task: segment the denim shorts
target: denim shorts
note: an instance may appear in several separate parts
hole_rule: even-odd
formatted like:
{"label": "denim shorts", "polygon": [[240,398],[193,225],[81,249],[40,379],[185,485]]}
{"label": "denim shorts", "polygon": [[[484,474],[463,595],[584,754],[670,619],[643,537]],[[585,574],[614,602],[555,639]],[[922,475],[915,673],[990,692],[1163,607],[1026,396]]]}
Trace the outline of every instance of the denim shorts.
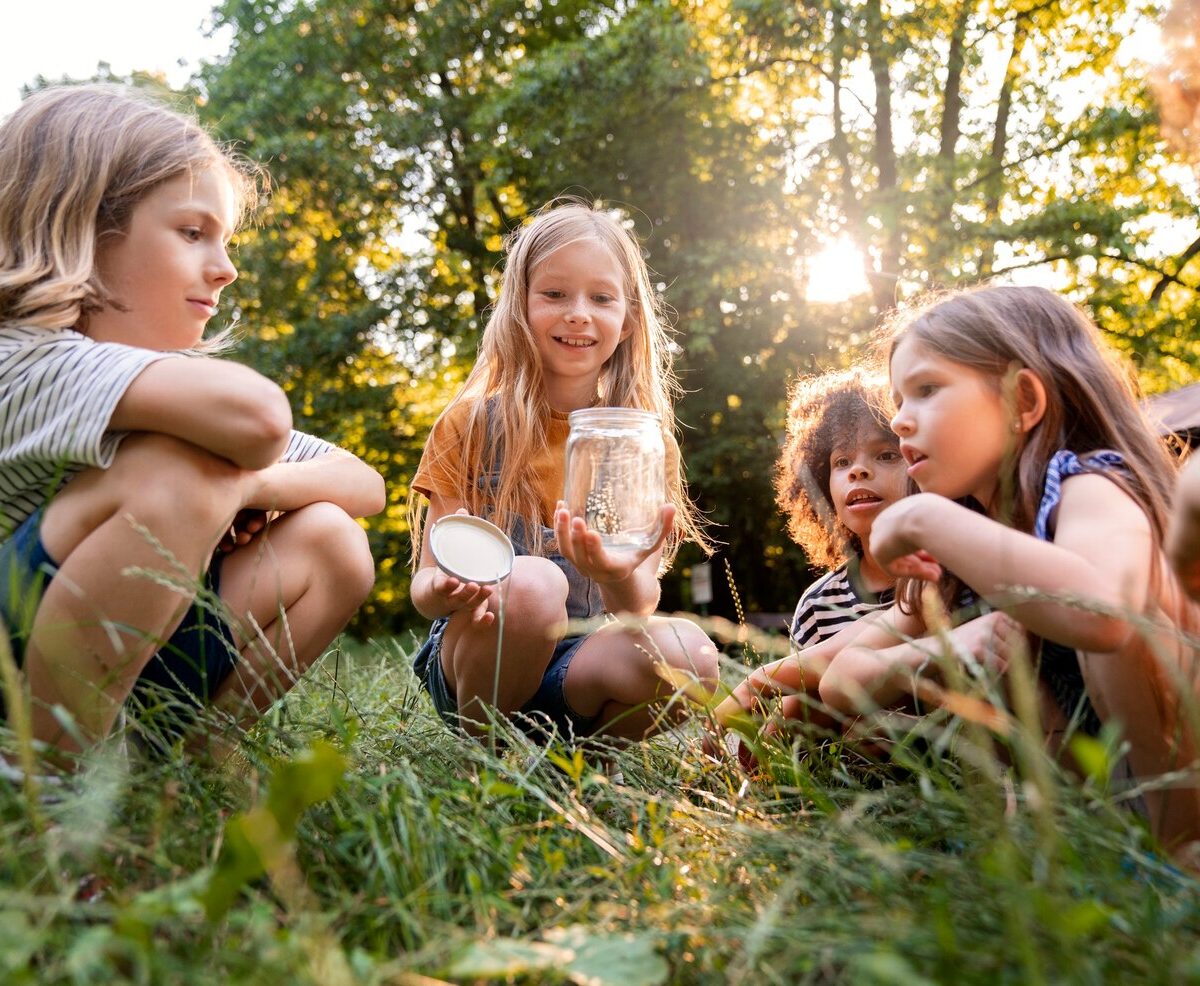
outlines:
{"label": "denim shorts", "polygon": [[[179,735],[195,715],[195,710],[209,701],[240,660],[229,625],[207,604],[195,600],[170,638],[149,661],[134,686],[131,700],[146,716],[155,709],[154,718],[168,736]],[[58,571],[58,564],[49,556],[40,536],[41,509],[23,522],[8,540],[0,545],[0,614],[18,667],[23,663],[25,644],[46,587]],[[205,587],[212,596],[219,594],[222,555],[215,555],[205,578]]]}
{"label": "denim shorts", "polygon": [[[580,646],[591,634],[564,637],[557,643],[536,693],[519,710],[509,716],[515,725],[532,738],[548,742],[555,734],[566,740],[589,736],[595,729],[601,716],[583,716],[571,708],[564,693],[565,678],[570,664]],[[449,726],[460,726],[457,700],[446,681],[442,660],[442,643],[448,619],[444,617],[434,621],[428,637],[414,659],[414,671],[428,692],[439,715]]]}

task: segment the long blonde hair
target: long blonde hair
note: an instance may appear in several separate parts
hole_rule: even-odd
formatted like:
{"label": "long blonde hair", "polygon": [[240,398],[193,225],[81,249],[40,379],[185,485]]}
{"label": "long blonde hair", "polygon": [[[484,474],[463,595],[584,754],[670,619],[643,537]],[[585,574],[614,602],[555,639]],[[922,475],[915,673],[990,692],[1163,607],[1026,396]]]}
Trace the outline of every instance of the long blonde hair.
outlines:
{"label": "long blonde hair", "polygon": [[217,167],[228,175],[241,220],[256,203],[265,174],[216,143],[197,122],[126,86],[96,84],[52,87],[33,93],[0,126],[0,325],[20,324],[48,329],[79,327],[89,313],[117,303],[95,269],[96,248],[102,238],[126,231],[135,205],[160,184],[176,177]]}
{"label": "long blonde hair", "polygon": [[[459,494],[469,510],[478,516],[490,509],[495,520],[511,532],[519,518],[531,531],[540,528],[542,510],[538,493],[521,466],[546,444],[550,408],[544,386],[542,364],[529,327],[527,303],[531,273],[562,247],[584,240],[597,241],[612,254],[622,272],[628,334],[600,372],[597,404],[646,410],[659,415],[667,448],[667,496],[677,509],[675,527],[664,551],[664,565],[669,564],[682,540],[691,540],[710,551],[699,513],[688,496],[675,431],[674,402],[680,391],[673,369],[668,329],[650,281],[650,273],[637,241],[616,212],[569,199],[552,201],[506,239],[506,260],[497,301],[486,324],[476,362],[465,382],[434,425],[435,432],[453,411],[464,416],[466,424],[461,442],[456,450]],[[424,504],[414,492],[409,503],[414,569],[419,563]],[[498,484],[480,483],[480,474],[489,471],[499,452],[503,463]],[[529,550],[540,551],[544,546],[534,543]]]}

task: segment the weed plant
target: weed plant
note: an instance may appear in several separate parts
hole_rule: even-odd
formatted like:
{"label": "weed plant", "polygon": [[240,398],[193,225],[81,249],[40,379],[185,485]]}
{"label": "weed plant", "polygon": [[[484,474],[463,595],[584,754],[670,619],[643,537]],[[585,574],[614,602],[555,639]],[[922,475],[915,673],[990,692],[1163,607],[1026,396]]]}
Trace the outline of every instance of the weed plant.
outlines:
{"label": "weed plant", "polygon": [[[1021,721],[974,714],[996,696],[968,681],[977,701],[897,726],[880,719],[874,729],[891,735],[889,752],[803,731],[760,743],[757,775],[701,753],[699,724],[623,750],[534,745],[502,722],[492,743],[477,743],[443,726],[409,671],[411,641],[388,640],[334,650],[216,767],[176,753],[153,760],[111,745],[90,755],[81,774],[65,787],[32,789],[0,779],[0,983],[154,983],[428,984],[440,981],[618,984],[697,983],[1179,983],[1200,980],[1200,884],[1157,853],[1142,823],[1104,783],[1118,740],[1110,735],[1083,751],[1097,767],[1087,783],[1069,779],[1024,736]],[[616,784],[602,766],[613,758],[625,777]]]}

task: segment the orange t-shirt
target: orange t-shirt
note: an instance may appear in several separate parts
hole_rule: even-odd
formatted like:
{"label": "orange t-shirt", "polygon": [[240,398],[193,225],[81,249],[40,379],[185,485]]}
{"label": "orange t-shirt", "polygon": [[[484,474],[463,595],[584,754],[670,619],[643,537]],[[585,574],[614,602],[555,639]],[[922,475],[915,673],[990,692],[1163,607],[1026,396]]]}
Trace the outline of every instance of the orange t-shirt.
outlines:
{"label": "orange t-shirt", "polygon": [[[468,405],[460,404],[438,421],[427,441],[411,487],[428,497],[434,494],[453,499],[465,499],[459,472]],[[546,427],[548,442],[537,450],[529,461],[518,466],[539,492],[543,525],[552,526],[554,507],[563,496],[565,475],[565,445],[569,432],[568,413],[551,411]],[[490,469],[490,464],[479,464],[468,470],[468,474],[482,474]]]}

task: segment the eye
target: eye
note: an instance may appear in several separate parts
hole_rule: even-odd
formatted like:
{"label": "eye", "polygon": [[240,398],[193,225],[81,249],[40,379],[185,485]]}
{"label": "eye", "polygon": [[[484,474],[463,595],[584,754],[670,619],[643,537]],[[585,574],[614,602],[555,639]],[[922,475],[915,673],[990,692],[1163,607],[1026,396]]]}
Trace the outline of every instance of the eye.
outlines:
{"label": "eye", "polygon": [[561,299],[565,295],[562,291],[555,289],[546,289],[540,292],[545,298],[553,300]]}
{"label": "eye", "polygon": [[831,464],[834,469],[843,469],[849,467],[850,463],[849,457],[842,455],[838,455],[833,458]]}
{"label": "eye", "polygon": [[610,294],[601,294],[593,295],[593,300],[600,304],[607,305],[615,302],[616,298]]}
{"label": "eye", "polygon": [[920,385],[916,389],[917,395],[921,397],[928,397],[937,391],[938,388],[936,384],[930,383],[925,383]]}
{"label": "eye", "polygon": [[880,453],[878,457],[879,461],[888,462],[899,461],[901,458],[899,451],[895,449],[889,449]]}
{"label": "eye", "polygon": [[188,242],[197,242],[203,237],[203,230],[199,227],[189,226],[179,228],[181,234]]}

